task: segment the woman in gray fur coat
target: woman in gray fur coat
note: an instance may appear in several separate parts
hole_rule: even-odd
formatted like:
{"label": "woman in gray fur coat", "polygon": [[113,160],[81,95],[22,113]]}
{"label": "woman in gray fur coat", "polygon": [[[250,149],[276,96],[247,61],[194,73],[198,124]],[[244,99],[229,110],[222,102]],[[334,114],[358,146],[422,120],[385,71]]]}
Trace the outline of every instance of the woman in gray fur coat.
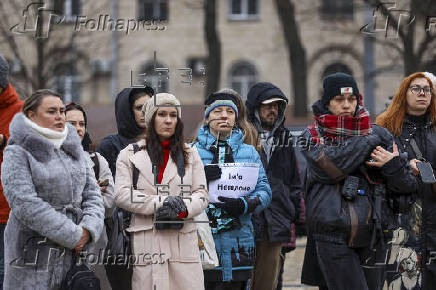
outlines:
{"label": "woman in gray fur coat", "polygon": [[93,174],[87,163],[76,129],[65,122],[65,108],[60,95],[50,90],[39,90],[26,100],[21,113],[15,116],[10,126],[10,139],[4,153],[1,179],[5,195],[12,210],[4,233],[5,247],[5,270],[4,289],[59,289],[71,265],[72,251],[80,252],[88,243],[97,241],[103,229],[104,209],[102,197]]}

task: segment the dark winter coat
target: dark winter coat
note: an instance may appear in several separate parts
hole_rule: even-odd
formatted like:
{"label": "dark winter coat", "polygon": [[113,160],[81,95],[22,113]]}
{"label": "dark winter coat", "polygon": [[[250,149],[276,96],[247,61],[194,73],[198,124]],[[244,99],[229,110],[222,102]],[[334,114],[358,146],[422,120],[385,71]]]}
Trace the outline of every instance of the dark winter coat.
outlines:
{"label": "dark winter coat", "polygon": [[[346,176],[350,175],[359,177],[359,188],[366,188],[372,194],[373,189],[366,178],[362,178],[361,166],[369,159],[371,151],[380,144],[392,152],[393,136],[385,129],[376,125],[373,128],[373,133],[367,136],[359,136],[348,138],[345,143],[334,146],[328,146],[319,144],[311,146],[302,151],[308,162],[306,191],[307,224],[312,233],[335,237],[345,242],[350,233],[350,222],[348,213],[343,217],[342,207],[348,212],[348,206],[343,197],[340,190]],[[388,162],[379,170],[368,168],[368,174],[375,180],[382,183],[391,191],[398,193],[413,193],[418,186],[416,178],[411,174],[411,170],[407,163],[407,157],[404,153]],[[310,141],[310,134],[307,129],[302,135]]]}
{"label": "dark winter coat", "polygon": [[24,115],[20,113],[14,117],[10,127],[10,137],[8,145],[5,150],[1,177],[5,195],[11,207],[11,211],[4,235],[5,257],[5,272],[4,289],[59,289],[60,285],[71,265],[71,250],[76,246],[82,235],[83,227],[91,233],[91,243],[98,240],[103,229],[104,209],[103,200],[93,173],[88,164],[75,128],[67,123],[68,134],[60,149],[56,149],[51,142],[34,131],[24,121]]}
{"label": "dark winter coat", "polygon": [[286,243],[291,240],[291,224],[297,219],[300,206],[301,196],[301,182],[295,152],[293,147],[294,139],[288,129],[284,127],[284,114],[286,107],[287,99],[281,90],[269,83],[262,83],[251,89],[247,97],[246,103],[249,119],[260,133],[263,131],[258,113],[258,106],[265,100],[273,96],[282,98],[286,102],[280,102],[278,117],[270,136],[267,140],[262,140],[262,151],[260,155],[265,169],[272,192],[272,200],[269,206],[262,212],[258,214],[254,214],[252,218],[256,234],[256,240],[261,240],[263,236],[262,234],[266,226],[268,241]]}
{"label": "dark winter coat", "polygon": [[125,88],[117,95],[115,103],[115,115],[117,124],[118,134],[109,135],[102,139],[96,151],[100,153],[107,161],[111,170],[113,176],[115,179],[116,165],[117,158],[120,151],[130,144],[136,142],[135,138],[137,138],[142,132],[144,130],[137,125],[132,108],[132,104],[130,100],[131,96],[142,90],[141,88]]}
{"label": "dark winter coat", "polygon": [[[434,259],[436,248],[436,193],[433,189],[431,184],[425,184],[419,181],[419,187],[416,193],[416,199],[419,205],[418,208],[422,208],[422,212],[417,212],[417,217],[412,217],[413,212],[409,213],[411,219],[419,222],[415,225],[410,225],[402,224],[409,233],[409,242],[415,247],[417,251],[423,253],[421,258],[423,269],[423,289],[431,289],[436,281],[436,263]],[[403,123],[402,133],[399,137],[395,137],[395,141],[398,145],[400,151],[407,152],[409,161],[417,157],[410,144],[410,140],[414,138],[421,152],[426,160],[430,162],[433,168],[436,168],[436,135],[435,126],[427,115],[419,117],[413,117],[409,116]],[[411,220],[404,216],[403,221]],[[416,236],[417,231],[421,234]],[[413,231],[410,227],[414,227]]]}
{"label": "dark winter coat", "polygon": [[[363,164],[370,158],[370,154],[375,147],[380,145],[392,152],[393,136],[385,129],[375,125],[370,135],[347,138],[344,143],[330,146],[310,142],[311,138],[310,131],[306,130],[303,134],[304,139],[308,140],[307,145],[302,151],[308,162],[305,203],[306,202],[308,234],[309,235],[302,275],[302,282],[307,284],[318,285],[322,278],[318,268],[315,248],[310,246],[314,239],[347,244],[351,247],[365,247],[369,246],[374,227],[378,221],[373,218],[374,207],[371,200],[375,199],[376,189],[381,189],[382,214],[378,214],[382,230],[393,227],[389,218],[393,216],[393,212],[387,205],[386,201],[388,194],[412,193],[417,189],[418,183],[409,166],[406,153],[395,157],[379,169],[370,169]],[[364,195],[358,195],[350,202],[342,196],[344,181],[349,176],[359,177],[359,189],[364,189]],[[374,182],[381,183],[375,186]]]}

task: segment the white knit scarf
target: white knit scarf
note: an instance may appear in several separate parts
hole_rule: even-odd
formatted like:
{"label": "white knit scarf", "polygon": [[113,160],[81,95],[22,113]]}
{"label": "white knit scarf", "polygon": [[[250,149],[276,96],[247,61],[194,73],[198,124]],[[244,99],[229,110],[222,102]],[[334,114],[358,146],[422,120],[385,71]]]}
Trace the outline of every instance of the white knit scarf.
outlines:
{"label": "white knit scarf", "polygon": [[56,149],[59,149],[61,145],[62,145],[66,138],[68,133],[68,128],[65,124],[65,129],[61,132],[55,131],[48,128],[45,128],[38,125],[26,117],[24,117],[24,120],[26,124],[30,126],[33,130],[41,136],[47,139],[53,144]]}

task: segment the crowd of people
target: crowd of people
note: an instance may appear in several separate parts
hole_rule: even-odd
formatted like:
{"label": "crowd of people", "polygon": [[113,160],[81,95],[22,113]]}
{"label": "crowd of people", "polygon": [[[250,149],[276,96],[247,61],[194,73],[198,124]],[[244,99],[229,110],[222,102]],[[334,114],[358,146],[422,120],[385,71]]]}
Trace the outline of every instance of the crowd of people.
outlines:
{"label": "crowd of people", "polygon": [[[86,110],[78,103],[64,104],[61,94],[48,89],[39,89],[22,102],[10,83],[8,63],[0,55],[0,147],[1,151],[0,220],[0,289],[100,289],[100,285],[110,285],[111,289],[158,290],[194,289],[219,290],[281,290],[285,253],[295,248],[295,224],[306,227],[307,242],[301,277],[302,283],[329,290],[430,289],[436,284],[436,183],[432,168],[436,167],[436,77],[430,73],[414,73],[402,81],[388,108],[372,122],[355,79],[346,73],[334,73],[324,78],[322,97],[312,105],[314,121],[294,143],[295,138],[284,124],[289,99],[276,85],[260,81],[250,89],[245,99],[232,89],[223,89],[209,95],[205,101],[204,118],[193,138],[185,138],[180,100],[170,93],[155,93],[152,88],[125,88],[116,96],[115,111],[118,132],[104,138],[93,152]],[[300,172],[295,150],[300,150],[307,162],[307,168]]]}

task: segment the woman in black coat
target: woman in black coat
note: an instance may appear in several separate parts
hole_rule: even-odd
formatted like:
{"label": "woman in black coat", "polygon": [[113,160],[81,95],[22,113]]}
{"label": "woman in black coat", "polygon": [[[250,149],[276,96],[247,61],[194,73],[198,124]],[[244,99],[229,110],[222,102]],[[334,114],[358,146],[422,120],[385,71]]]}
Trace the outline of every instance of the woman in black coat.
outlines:
{"label": "woman in black coat", "polygon": [[[402,81],[390,105],[385,112],[378,117],[376,122],[390,131],[393,135],[400,151],[407,152],[410,163],[414,169],[416,174],[420,174],[416,163],[425,161],[429,162],[432,168],[436,168],[436,109],[435,94],[431,80],[424,73],[414,73]],[[419,187],[407,213],[401,216],[401,231],[406,232],[401,242],[393,242],[389,264],[399,265],[401,253],[407,249],[415,251],[418,257],[415,267],[416,268],[414,280],[416,284],[413,289],[432,289],[436,283],[436,189],[435,184],[423,183],[419,177]],[[386,283],[390,284],[402,277],[402,266],[394,275],[389,275]],[[420,283],[422,288],[418,288]]]}

